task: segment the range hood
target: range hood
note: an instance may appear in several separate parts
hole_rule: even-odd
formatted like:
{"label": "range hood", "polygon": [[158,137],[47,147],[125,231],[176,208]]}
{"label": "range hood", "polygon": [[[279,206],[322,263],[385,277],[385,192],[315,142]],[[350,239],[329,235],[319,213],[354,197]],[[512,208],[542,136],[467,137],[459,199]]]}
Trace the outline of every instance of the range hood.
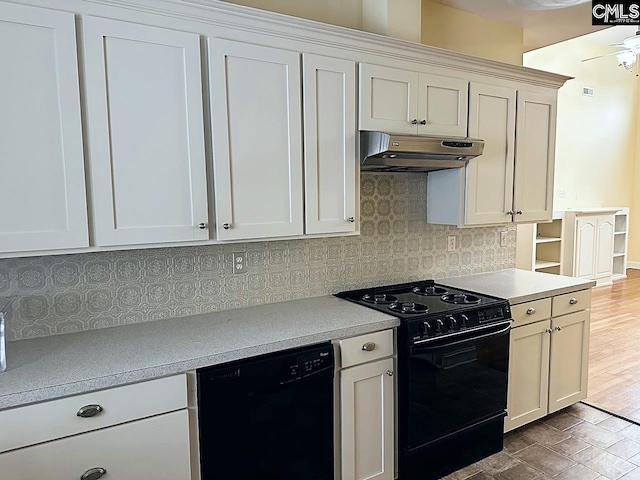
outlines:
{"label": "range hood", "polygon": [[457,168],[465,166],[468,160],[483,154],[484,141],[478,139],[413,135],[398,135],[375,131],[360,131],[361,171],[398,172],[426,172],[451,168]]}

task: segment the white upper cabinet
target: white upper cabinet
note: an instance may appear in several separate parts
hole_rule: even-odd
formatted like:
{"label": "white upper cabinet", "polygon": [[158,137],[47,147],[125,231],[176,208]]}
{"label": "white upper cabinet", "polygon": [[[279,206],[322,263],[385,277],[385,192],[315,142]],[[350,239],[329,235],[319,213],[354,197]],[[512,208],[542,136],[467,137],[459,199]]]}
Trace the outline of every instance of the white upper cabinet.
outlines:
{"label": "white upper cabinet", "polygon": [[418,133],[428,135],[442,135],[462,137],[467,137],[468,109],[468,81],[455,78],[425,74],[420,74],[419,83],[418,126]]}
{"label": "white upper cabinet", "polygon": [[471,225],[504,223],[512,221],[514,164],[516,97],[515,89],[472,83],[470,88],[469,137],[484,139],[485,143],[484,152],[480,157],[470,160],[467,167],[466,216],[465,223]]}
{"label": "white upper cabinet", "polygon": [[413,134],[417,132],[419,77],[419,73],[399,69],[367,64],[360,64],[360,109],[359,122],[360,130],[377,130],[391,133],[408,134]]}
{"label": "white upper cabinet", "polygon": [[308,54],[303,54],[304,146],[306,226],[305,232],[309,234],[353,232],[356,230],[357,181],[359,164],[356,152],[356,137],[358,132],[356,124],[356,62]]}
{"label": "white upper cabinet", "polygon": [[359,122],[361,130],[378,130],[390,133],[458,136],[465,137],[467,133],[468,81],[454,78],[368,64],[360,64],[360,117]]}
{"label": "white upper cabinet", "polygon": [[201,73],[200,40],[198,35],[148,26],[87,16],[83,21],[83,36],[86,76],[87,118],[95,236],[97,245],[113,245],[204,240],[209,238]]}
{"label": "white upper cabinet", "polygon": [[74,14],[0,2],[0,136],[0,253],[84,247],[88,246],[88,233],[76,41]]}
{"label": "white upper cabinet", "polygon": [[217,39],[209,39],[209,55],[211,106],[214,152],[214,175],[218,239],[227,240],[303,235],[303,194],[300,55],[295,52]]}
{"label": "white upper cabinet", "polygon": [[553,211],[552,205],[553,199],[556,119],[556,97],[551,95],[545,95],[519,91],[517,101],[516,142],[514,197],[513,206],[515,222],[538,222],[552,219]]}

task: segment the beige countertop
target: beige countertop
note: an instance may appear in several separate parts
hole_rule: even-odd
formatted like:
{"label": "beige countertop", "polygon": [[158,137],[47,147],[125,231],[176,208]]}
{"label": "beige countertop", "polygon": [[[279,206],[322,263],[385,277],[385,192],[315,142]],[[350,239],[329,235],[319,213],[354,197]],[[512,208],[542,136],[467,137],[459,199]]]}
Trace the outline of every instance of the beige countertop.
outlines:
{"label": "beige countertop", "polygon": [[596,285],[595,281],[517,269],[510,269],[501,271],[460,277],[448,278],[437,280],[438,283],[448,286],[476,292],[509,300],[511,305],[590,288]]}

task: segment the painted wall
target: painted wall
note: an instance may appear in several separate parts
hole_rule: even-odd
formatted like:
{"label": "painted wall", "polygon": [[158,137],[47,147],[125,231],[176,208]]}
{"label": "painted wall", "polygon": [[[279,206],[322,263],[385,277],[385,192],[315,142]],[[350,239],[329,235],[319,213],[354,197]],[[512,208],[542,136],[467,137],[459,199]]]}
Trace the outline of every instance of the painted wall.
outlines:
{"label": "painted wall", "polygon": [[463,53],[513,64],[522,65],[522,55],[524,50],[523,37],[523,29],[518,26],[509,24],[484,17],[437,3],[431,0],[422,0],[422,26],[421,31],[422,43]]}
{"label": "painted wall", "polygon": [[[640,241],[640,219],[636,214],[640,209],[640,198],[634,199],[634,192],[640,184],[640,178],[634,179],[635,165],[639,159],[637,152],[638,81],[636,75],[619,66],[615,56],[582,63],[583,59],[611,52],[611,48],[582,37],[524,54],[524,65],[531,67],[574,76],[559,92],[554,201],[554,209],[611,206],[631,206],[630,216],[633,224],[630,237],[631,261],[640,260],[640,246],[634,248]],[[583,86],[594,87],[595,97],[582,96]]]}
{"label": "painted wall", "polygon": [[[0,260],[0,296],[15,296],[19,299],[8,322],[9,339],[15,340],[168,318],[335,293],[341,290],[430,278],[439,278],[512,268],[515,264],[515,228],[511,226],[467,229],[426,224],[426,174],[363,174],[361,181],[361,235],[347,237],[96,253]],[[247,252],[247,273],[232,274],[232,252]],[[455,252],[447,252],[447,237],[450,233],[456,235],[458,247]],[[500,247],[501,230],[508,230],[508,246]]]}

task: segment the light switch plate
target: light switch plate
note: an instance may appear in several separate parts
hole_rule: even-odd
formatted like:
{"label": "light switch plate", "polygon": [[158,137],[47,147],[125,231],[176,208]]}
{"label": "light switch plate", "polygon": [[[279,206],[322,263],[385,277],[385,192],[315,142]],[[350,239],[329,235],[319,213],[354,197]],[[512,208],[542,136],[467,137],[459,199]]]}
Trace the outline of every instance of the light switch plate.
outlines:
{"label": "light switch plate", "polygon": [[456,236],[454,235],[450,235],[448,236],[447,247],[447,251],[450,252],[451,252],[455,251],[456,247]]}
{"label": "light switch plate", "polygon": [[233,253],[233,273],[235,274],[244,273],[246,270],[246,252],[239,252],[237,253]]}
{"label": "light switch plate", "polygon": [[501,231],[500,234],[500,246],[502,247],[506,247],[507,245],[507,240],[508,232],[506,231]]}

